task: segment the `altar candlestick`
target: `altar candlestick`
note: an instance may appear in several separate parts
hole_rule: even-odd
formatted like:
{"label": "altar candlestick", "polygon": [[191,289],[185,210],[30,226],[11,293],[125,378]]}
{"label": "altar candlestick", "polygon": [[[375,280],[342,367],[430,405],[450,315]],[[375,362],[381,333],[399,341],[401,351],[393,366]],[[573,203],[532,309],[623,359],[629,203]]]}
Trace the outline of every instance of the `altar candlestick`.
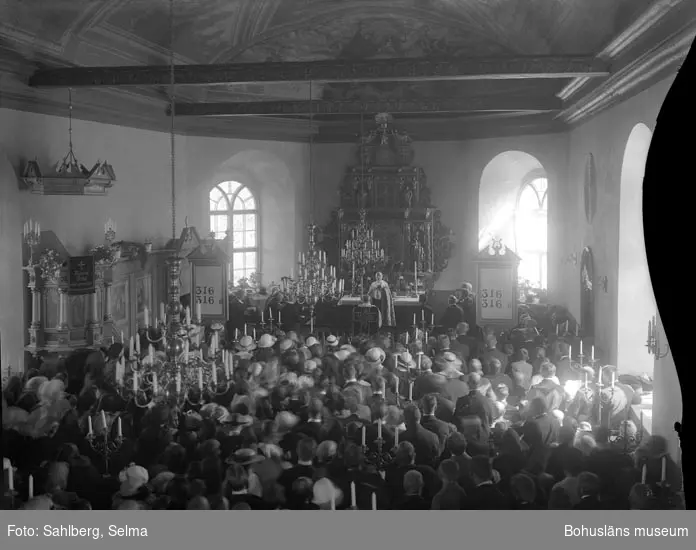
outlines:
{"label": "altar candlestick", "polygon": [[372,495],[372,510],[376,511],[378,509],[377,506],[377,496],[375,492],[373,492]]}
{"label": "altar candlestick", "polygon": [[134,394],[137,393],[138,389],[138,373],[134,371],[132,381],[133,379],[133,390]]}
{"label": "altar candlestick", "polygon": [[117,422],[117,436],[118,438],[122,438],[122,422],[121,417],[118,417]]}
{"label": "altar candlestick", "polygon": [[355,508],[357,507],[356,498],[356,487],[355,482],[351,482],[351,507]]}
{"label": "altar candlestick", "polygon": [[361,434],[362,444],[363,448],[366,444],[366,427],[364,426],[363,425]]}
{"label": "altar candlestick", "polygon": [[91,435],[93,434],[93,430],[92,421],[91,415],[87,417],[88,423],[88,434]]}
{"label": "altar candlestick", "polygon": [[176,393],[179,394],[181,393],[181,377],[180,368],[177,372],[176,377]]}
{"label": "altar candlestick", "polygon": [[667,457],[663,455],[661,465],[661,482],[665,484],[666,478]]}
{"label": "altar candlestick", "polygon": [[107,431],[107,423],[105,413],[106,412],[102,409],[101,413],[101,417],[103,425],[105,432]]}
{"label": "altar candlestick", "polygon": [[642,468],[641,479],[641,484],[644,485],[646,484],[647,476],[647,464],[644,464]]}
{"label": "altar candlestick", "polygon": [[32,499],[34,496],[34,480],[32,475],[28,475],[28,499]]}
{"label": "altar candlestick", "polygon": [[378,439],[382,439],[382,424],[381,419],[377,421],[378,431]]}
{"label": "altar candlestick", "polygon": [[198,370],[198,375],[199,389],[202,393],[203,389],[203,372],[201,367],[199,367]]}
{"label": "altar candlestick", "polygon": [[154,373],[152,375],[152,383],[153,393],[155,394],[159,393],[159,391],[157,375],[158,374]]}

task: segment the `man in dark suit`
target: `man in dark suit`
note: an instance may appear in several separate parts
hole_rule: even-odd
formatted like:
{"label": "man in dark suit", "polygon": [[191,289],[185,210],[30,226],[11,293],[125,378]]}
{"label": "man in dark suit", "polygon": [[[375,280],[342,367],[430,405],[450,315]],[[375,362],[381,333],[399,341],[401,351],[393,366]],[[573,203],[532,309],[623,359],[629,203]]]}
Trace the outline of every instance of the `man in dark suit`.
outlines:
{"label": "man in dark suit", "polygon": [[432,510],[462,510],[466,505],[467,495],[463,488],[458,484],[459,472],[458,463],[451,459],[446,459],[440,465],[438,469],[438,473],[443,484],[443,488],[433,497],[432,506]]}
{"label": "man in dark suit", "polygon": [[511,363],[508,375],[512,377],[516,372],[520,372],[522,376],[522,382],[521,386],[526,390],[529,390],[533,373],[533,367],[529,362],[529,352],[524,348],[520,348],[515,361]]}
{"label": "man in dark suit", "polygon": [[385,420],[388,412],[388,405],[384,402],[375,402],[371,409],[372,423],[366,427],[366,443],[370,450],[377,451],[377,440],[380,433],[379,423],[381,426],[381,436],[384,442],[383,449],[389,450],[393,448],[395,439],[394,428],[386,424]]}
{"label": "man in dark suit", "polygon": [[531,445],[533,441],[537,440],[538,434],[533,433],[537,430],[540,432],[541,442],[544,446],[549,446],[557,441],[560,429],[560,425],[557,419],[553,416],[547,413],[545,401],[541,397],[536,397],[530,401],[527,419],[522,427],[522,435],[526,442]]}
{"label": "man in dark suit", "polygon": [[444,376],[438,373],[434,373],[432,369],[433,364],[431,359],[422,354],[420,361],[421,361],[421,373],[415,381],[413,388],[413,398],[417,400],[421,399],[425,395],[433,393],[442,394],[447,380]]}
{"label": "man in dark suit", "polygon": [[431,500],[423,497],[424,482],[422,474],[418,470],[414,469],[406,472],[403,478],[403,497],[394,501],[393,509],[400,510],[431,510]]}
{"label": "man in dark suit", "polygon": [[446,443],[446,447],[450,454],[450,458],[458,464],[459,472],[458,483],[467,493],[474,488],[473,481],[471,474],[471,464],[472,458],[467,452],[467,442],[465,437],[459,432],[453,432],[449,437]]}
{"label": "man in dark suit", "polygon": [[465,509],[474,510],[501,510],[508,509],[508,500],[495,485],[493,481],[493,471],[490,458],[484,455],[481,455],[472,457],[471,468],[474,487],[468,494]]}
{"label": "man in dark suit", "polygon": [[544,400],[546,410],[548,413],[563,407],[565,403],[566,395],[564,388],[557,383],[554,379],[556,372],[555,366],[552,363],[548,362],[542,365],[540,371],[542,378],[541,382],[531,387],[527,394],[527,399],[530,401],[538,397]]}
{"label": "man in dark suit", "polygon": [[405,442],[410,442],[413,446],[415,450],[415,459],[417,464],[434,466],[440,454],[440,443],[438,437],[420,424],[421,418],[421,413],[417,406],[413,405],[409,405],[404,412],[404,417],[406,429],[401,438]]}
{"label": "man in dark suit", "polygon": [[464,321],[464,312],[458,304],[458,300],[456,296],[450,296],[448,300],[448,306],[440,321],[440,324],[445,331],[454,330],[458,324]]}
{"label": "man in dark suit", "polygon": [[459,398],[469,393],[469,388],[466,381],[468,376],[464,375],[457,378],[448,379],[445,385],[443,392],[444,396],[455,404]]}
{"label": "man in dark suit", "polygon": [[578,490],[580,497],[580,502],[574,506],[574,510],[599,510],[604,508],[599,498],[601,487],[601,482],[599,477],[595,474],[588,472],[583,472],[578,475]]}
{"label": "man in dark suit", "polygon": [[421,425],[425,428],[433,433],[438,437],[440,444],[440,454],[444,450],[445,442],[454,428],[453,426],[436,418],[435,413],[437,406],[437,400],[435,394],[430,394],[423,397],[421,401],[422,412]]}
{"label": "man in dark suit", "polygon": [[465,322],[460,322],[456,328],[456,338],[451,343],[451,350],[456,354],[457,354],[464,364],[467,364],[470,358],[478,355],[479,342],[473,337],[469,335],[469,324]]}
{"label": "man in dark suit", "polygon": [[[498,359],[501,364],[501,372],[505,372],[507,368],[508,358],[506,354],[497,349],[497,338],[493,335],[489,335],[486,342],[486,349],[481,357],[481,361],[485,369],[488,369],[492,359]],[[486,370],[486,375],[491,373],[487,370]]]}
{"label": "man in dark suit", "polygon": [[311,479],[313,478],[315,471],[313,464],[313,460],[316,452],[317,444],[314,439],[308,438],[302,438],[297,444],[297,463],[293,466],[282,473],[278,479],[278,484],[284,489],[286,500],[288,504],[295,505],[299,503],[294,501],[299,499],[299,495],[294,495],[292,488],[294,483],[297,479],[305,477]]}
{"label": "man in dark suit", "polygon": [[479,388],[481,381],[481,376],[477,373],[470,373],[468,377],[469,394],[460,398],[455,405],[455,423],[460,431],[470,440],[487,442],[490,431],[490,427],[493,421],[495,415],[491,401],[480,393]]}
{"label": "man in dark suit", "polygon": [[509,376],[503,373],[501,362],[496,358],[492,358],[488,366],[489,375],[487,377],[491,384],[491,387],[496,391],[499,385],[503,384],[510,390],[513,386],[513,382]]}
{"label": "man in dark suit", "polygon": [[323,423],[322,415],[324,407],[321,399],[317,398],[312,398],[307,408],[307,420],[296,427],[294,431],[301,437],[303,436],[310,437],[318,443],[320,440],[320,434]]}
{"label": "man in dark suit", "polygon": [[387,468],[385,478],[385,482],[394,501],[399,501],[404,492],[404,480],[407,473],[414,470],[420,473],[424,482],[424,486],[421,495],[424,499],[430,502],[432,498],[440,489],[441,483],[436,472],[432,466],[421,464],[416,464],[416,452],[413,444],[407,441],[402,441],[397,448],[394,463]]}

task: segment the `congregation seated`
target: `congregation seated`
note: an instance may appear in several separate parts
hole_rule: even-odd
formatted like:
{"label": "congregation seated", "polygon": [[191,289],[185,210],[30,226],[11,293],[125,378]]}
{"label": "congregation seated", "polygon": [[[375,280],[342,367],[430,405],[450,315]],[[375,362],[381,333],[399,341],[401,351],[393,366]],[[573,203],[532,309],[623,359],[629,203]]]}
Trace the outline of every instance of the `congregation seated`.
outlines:
{"label": "congregation seated", "polygon": [[[526,348],[503,351],[490,333],[485,345],[469,336],[461,322],[455,342],[447,338],[390,347],[386,338],[326,338],[326,347],[313,335],[303,342],[297,334],[232,343],[226,348],[235,358],[227,392],[184,403],[163,399],[144,407],[123,396],[114,380],[114,363],[127,352],[120,345],[109,350],[77,353],[63,361],[43,364],[9,380],[3,392],[4,509],[235,510],[320,510],[369,509],[422,510],[654,509],[683,507],[680,469],[668,454],[665,439],[655,435],[630,446],[625,443],[636,430],[625,421],[625,410],[637,397],[629,382],[615,383],[616,370],[608,370],[604,383],[607,422],[592,416],[592,408],[577,407],[558,380],[556,367],[541,350],[532,362]],[[116,423],[123,438],[108,462],[86,435],[90,429],[116,437]],[[619,422],[624,444],[614,443],[618,415]],[[585,395],[601,387],[592,379]],[[10,478],[15,492],[7,491]]]}

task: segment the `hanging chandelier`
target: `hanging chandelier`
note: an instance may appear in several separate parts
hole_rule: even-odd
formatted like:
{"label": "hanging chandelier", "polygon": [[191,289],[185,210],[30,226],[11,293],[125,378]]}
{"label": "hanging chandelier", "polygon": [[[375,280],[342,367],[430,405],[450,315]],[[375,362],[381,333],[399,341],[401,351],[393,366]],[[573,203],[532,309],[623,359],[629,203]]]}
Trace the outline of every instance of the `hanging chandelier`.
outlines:
{"label": "hanging chandelier", "polygon": [[22,174],[22,180],[32,194],[51,195],[106,195],[108,190],[116,179],[113,167],[107,161],[99,161],[89,170],[79,162],[74,152],[72,137],[72,113],[73,109],[72,96],[72,90],[69,88],[69,150],[62,160],[56,164],[52,171],[44,174],[37,160],[28,161]]}

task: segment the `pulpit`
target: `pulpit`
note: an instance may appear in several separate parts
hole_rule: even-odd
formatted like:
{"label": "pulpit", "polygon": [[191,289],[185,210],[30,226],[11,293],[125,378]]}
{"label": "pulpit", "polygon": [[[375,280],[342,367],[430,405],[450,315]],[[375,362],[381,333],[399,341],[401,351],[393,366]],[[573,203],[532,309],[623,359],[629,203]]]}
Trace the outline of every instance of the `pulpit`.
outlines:
{"label": "pulpit", "polygon": [[512,329],[518,325],[517,301],[518,293],[517,286],[518,268],[521,258],[503,244],[501,240],[495,238],[489,246],[481,250],[474,260],[476,267],[476,294],[477,298],[476,311],[477,325],[483,327],[488,326],[504,331]]}

